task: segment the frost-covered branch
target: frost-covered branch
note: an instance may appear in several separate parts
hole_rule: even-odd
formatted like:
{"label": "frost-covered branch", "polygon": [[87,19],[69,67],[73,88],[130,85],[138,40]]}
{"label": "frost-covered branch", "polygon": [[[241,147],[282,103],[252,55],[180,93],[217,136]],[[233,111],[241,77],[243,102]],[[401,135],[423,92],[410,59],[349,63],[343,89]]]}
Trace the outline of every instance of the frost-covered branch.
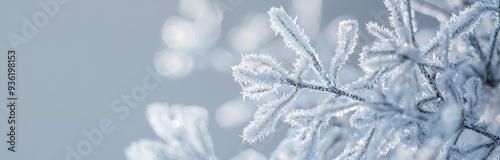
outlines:
{"label": "frost-covered branch", "polygon": [[[289,126],[287,135],[271,155],[271,159],[373,159],[401,158],[416,159],[423,153],[430,158],[445,159],[487,159],[499,156],[500,132],[498,117],[499,108],[500,90],[498,86],[500,80],[500,0],[468,1],[446,0],[442,1],[422,0],[383,0],[389,15],[390,29],[373,22],[366,23],[366,29],[376,39],[369,45],[360,47],[359,65],[366,74],[357,80],[341,84],[341,70],[351,54],[355,54],[358,36],[358,22],[354,20],[344,20],[339,23],[337,47],[330,61],[329,71],[325,70],[316,51],[303,31],[297,24],[297,18],[293,19],[281,8],[272,7],[268,12],[272,29],[283,38],[284,42],[297,56],[291,69],[282,68],[281,63],[271,56],[264,54],[244,54],[240,64],[231,67],[234,80],[242,86],[242,95],[256,101],[266,99],[255,113],[252,121],[245,127],[241,136],[245,142],[254,143],[274,133],[277,124],[281,121]],[[133,143],[124,151],[128,159],[216,159],[212,142],[207,130],[208,112],[201,107],[158,104],[152,104],[146,111],[149,123],[160,140],[143,139]],[[416,42],[417,27],[415,11],[435,18],[441,23],[435,36],[423,45]],[[315,101],[307,104],[296,102],[304,99]],[[261,154],[249,149],[248,154]],[[487,114],[495,114],[496,118],[488,117]],[[282,96],[269,96],[272,94],[282,94]],[[315,74],[308,74],[311,69]]]}
{"label": "frost-covered branch", "polygon": [[[360,66],[367,74],[357,80],[346,84],[339,84],[339,72],[356,46],[358,23],[353,20],[344,20],[339,23],[337,47],[331,61],[329,73],[326,74],[316,52],[309,43],[309,39],[299,27],[282,8],[270,8],[269,14],[272,29],[281,35],[286,45],[299,55],[291,71],[279,67],[279,63],[267,56],[250,54],[244,55],[241,63],[233,67],[233,77],[242,85],[244,97],[256,99],[274,92],[279,93],[282,86],[292,87],[292,91],[280,98],[269,102],[259,107],[252,122],[244,129],[242,137],[246,141],[252,143],[272,133],[273,129],[280,117],[284,116],[284,122],[290,124],[297,139],[284,139],[283,144],[293,144],[297,154],[290,154],[290,148],[280,147],[272,154],[299,159],[316,159],[322,150],[319,143],[323,136],[322,131],[329,128],[330,124],[342,117],[349,117],[350,127],[343,127],[347,132],[360,133],[350,139],[347,146],[339,154],[338,159],[372,159],[393,156],[396,148],[402,146],[413,152],[408,154],[415,156],[415,152],[427,146],[433,138],[443,141],[440,157],[446,159],[453,157],[475,156],[486,158],[493,155],[494,150],[500,143],[498,133],[485,122],[479,120],[481,110],[485,109],[487,93],[491,92],[500,80],[499,66],[500,60],[498,43],[500,28],[498,14],[500,10],[498,1],[489,0],[467,4],[446,3],[439,4],[426,0],[383,0],[390,14],[389,20],[392,30],[371,22],[366,25],[366,29],[377,39],[370,45],[362,47],[360,55]],[[414,37],[417,32],[414,13],[414,6],[417,11],[436,18],[442,23],[435,37],[424,45],[418,44]],[[327,97],[318,105],[295,108],[294,101],[298,97],[301,90],[308,90],[323,93]],[[482,16],[492,16],[493,27],[489,35],[478,36],[473,32]],[[464,131],[469,131],[488,138],[489,142],[465,145],[461,141]],[[319,76],[309,80],[305,75],[310,68]],[[466,50],[453,50],[457,45],[465,45]],[[451,12],[457,8],[464,10],[457,15]]]}
{"label": "frost-covered branch", "polygon": [[297,55],[301,56],[301,58],[307,59],[309,63],[315,72],[320,76],[321,80],[325,82],[329,82],[325,72],[323,69],[322,65],[315,50],[309,43],[309,38],[304,34],[303,30],[300,29],[296,23],[296,20],[292,20],[292,18],[285,12],[283,8],[276,8],[272,7],[268,12],[269,16],[270,14],[271,27],[277,34],[279,33],[283,38],[283,40],[287,46],[295,51]]}

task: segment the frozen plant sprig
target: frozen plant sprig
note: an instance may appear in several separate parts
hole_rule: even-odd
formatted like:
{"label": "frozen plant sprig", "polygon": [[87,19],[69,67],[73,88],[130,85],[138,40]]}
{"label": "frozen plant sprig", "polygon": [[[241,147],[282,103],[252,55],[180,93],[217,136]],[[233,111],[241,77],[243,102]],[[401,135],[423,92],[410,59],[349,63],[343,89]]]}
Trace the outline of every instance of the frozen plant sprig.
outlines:
{"label": "frozen plant sprig", "polygon": [[[271,28],[282,36],[286,46],[292,49],[298,56],[291,71],[281,68],[274,58],[264,55],[244,55],[241,64],[232,67],[235,80],[243,86],[243,96],[256,100],[270,93],[277,92],[279,87],[286,86],[293,87],[292,91],[259,107],[249,125],[244,129],[242,137],[245,142],[253,143],[273,133],[277,122],[284,116],[284,122],[290,124],[295,137],[289,136],[281,143],[295,146],[296,154],[290,154],[290,147],[280,147],[273,153],[273,157],[294,157],[298,159],[317,159],[319,154],[325,152],[325,147],[319,147],[320,141],[334,135],[321,135],[322,131],[329,128],[338,118],[349,117],[350,127],[343,127],[347,131],[360,134],[351,138],[336,159],[370,159],[393,156],[397,147],[405,147],[412,155],[428,146],[431,140],[442,141],[440,153],[432,153],[442,159],[457,158],[489,158],[500,144],[500,134],[493,131],[488,123],[496,123],[480,121],[481,111],[488,107],[499,106],[487,106],[490,93],[500,83],[499,62],[499,2],[492,0],[477,2],[462,7],[454,6],[443,10],[443,5],[424,0],[383,0],[390,13],[389,19],[392,29],[387,29],[372,21],[366,25],[367,30],[377,38],[373,44],[362,48],[360,64],[366,75],[353,82],[341,85],[339,81],[339,71],[356,46],[358,23],[352,19],[340,22],[338,32],[338,45],[330,65],[330,71],[326,72],[308,38],[292,18],[281,8],[271,8],[268,13],[270,17]],[[416,11],[435,16],[442,23],[435,37],[426,44],[420,45],[415,40],[416,27],[413,6],[417,6]],[[303,89],[321,92],[328,96],[318,105],[303,109],[295,109],[294,102]],[[477,35],[473,31],[478,24],[481,17],[490,16],[487,12],[493,12],[493,28],[489,36]],[[466,130],[471,131],[477,136],[487,137],[488,141],[475,144],[465,144],[462,139],[468,139],[460,135]],[[311,69],[316,73],[318,81],[304,76]],[[453,46],[464,45],[471,50],[453,50]],[[464,9],[457,15],[451,12],[456,8]],[[490,38],[485,42],[481,42],[485,37]]]}

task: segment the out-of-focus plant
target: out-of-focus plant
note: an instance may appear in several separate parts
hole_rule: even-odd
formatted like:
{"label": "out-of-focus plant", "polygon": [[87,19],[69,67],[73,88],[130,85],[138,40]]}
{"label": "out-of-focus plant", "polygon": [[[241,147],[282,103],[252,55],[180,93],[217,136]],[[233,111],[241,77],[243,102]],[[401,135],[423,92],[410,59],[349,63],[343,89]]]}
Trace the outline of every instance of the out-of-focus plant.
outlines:
{"label": "out-of-focus plant", "polygon": [[212,141],[207,129],[208,115],[206,109],[196,106],[171,105],[160,103],[153,103],[147,107],[146,114],[149,122],[156,135],[162,140],[158,141],[144,139],[134,142],[126,149],[125,153],[128,159],[133,160],[150,160],[173,159],[216,159],[215,156]]}

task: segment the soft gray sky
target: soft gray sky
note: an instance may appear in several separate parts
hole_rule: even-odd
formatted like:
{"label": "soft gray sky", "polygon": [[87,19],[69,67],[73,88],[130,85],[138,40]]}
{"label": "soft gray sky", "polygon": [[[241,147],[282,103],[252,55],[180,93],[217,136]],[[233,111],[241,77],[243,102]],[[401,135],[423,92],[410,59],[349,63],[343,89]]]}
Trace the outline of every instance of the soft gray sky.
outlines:
{"label": "soft gray sky", "polygon": [[[120,113],[113,112],[109,106],[123,95],[130,95],[134,87],[142,85],[142,80],[148,73],[145,68],[149,66],[153,68],[153,60],[157,52],[166,48],[161,36],[164,21],[171,16],[180,16],[177,7],[178,1],[168,0],[73,0],[64,5],[59,5],[59,11],[53,17],[49,17],[46,25],[39,27],[36,35],[16,48],[18,55],[18,93],[16,153],[8,153],[5,142],[7,138],[7,107],[0,107],[0,139],[4,145],[0,145],[0,159],[64,159],[67,153],[65,147],[69,146],[74,149],[79,142],[88,139],[83,135],[82,130],[98,129],[100,121],[107,118],[112,121],[115,128],[110,134],[104,134],[102,143],[93,147],[91,153],[83,158],[95,160],[125,159],[124,150],[131,142],[144,138],[157,140],[145,117],[145,107],[152,102],[163,102],[171,104],[200,105],[207,108],[210,116],[209,128],[215,147],[215,152],[219,159],[227,159],[236,154],[242,141],[239,136],[246,123],[230,129],[221,128],[214,118],[216,109],[227,101],[236,99],[241,101],[240,88],[229,73],[221,73],[212,68],[195,69],[188,75],[182,78],[164,78],[159,87],[147,92],[146,98],[138,103],[138,107],[130,110],[130,114],[123,120],[119,119]],[[7,37],[10,32],[21,35],[24,16],[31,22],[34,15],[44,10],[36,3],[54,0],[34,0],[24,1],[4,0],[0,8],[0,51],[5,53],[12,47]],[[321,30],[338,16],[347,14],[352,18],[358,19],[362,28],[368,20],[378,21],[376,16],[384,16],[383,3],[378,1],[356,1],[339,0],[323,2]],[[224,48],[239,61],[240,52],[232,50],[227,41],[229,32],[232,27],[244,23],[244,16],[259,13],[265,13],[272,6],[282,6],[287,10],[291,8],[290,1],[243,1],[232,10],[225,13],[220,26],[220,37],[214,47]],[[2,67],[0,71],[1,104],[5,106],[6,77],[6,69]],[[266,147],[260,150],[268,156],[273,147]],[[7,66],[5,56],[0,56],[0,66]],[[277,137],[269,145],[274,146],[281,138]],[[283,54],[294,55],[291,50],[285,50]],[[275,43],[283,49],[282,43]],[[320,45],[325,43],[316,42]]]}

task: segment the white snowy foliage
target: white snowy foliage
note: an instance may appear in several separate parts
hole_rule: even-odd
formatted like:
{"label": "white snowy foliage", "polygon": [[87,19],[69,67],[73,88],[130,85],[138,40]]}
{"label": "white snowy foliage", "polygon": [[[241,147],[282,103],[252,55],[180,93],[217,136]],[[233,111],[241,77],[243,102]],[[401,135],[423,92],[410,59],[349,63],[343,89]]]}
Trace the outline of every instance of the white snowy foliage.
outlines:
{"label": "white snowy foliage", "polygon": [[168,104],[158,103],[154,103],[149,105],[146,111],[146,115],[152,128],[161,140],[156,141],[143,139],[133,143],[126,149],[125,154],[129,160],[150,160],[173,159],[216,159],[215,156],[212,141],[208,132],[207,124],[208,122],[208,116],[207,112],[204,108],[196,106],[187,106],[175,105],[169,106]]}
{"label": "white snowy foliage", "polygon": [[263,96],[276,91],[277,87],[279,87],[281,82],[287,74],[287,72],[281,68],[280,68],[278,63],[271,57],[267,55],[261,55],[252,54],[243,56],[242,62],[238,65],[232,67],[234,77],[238,77],[235,80],[240,83],[244,86],[243,93],[245,97],[250,97],[250,99],[255,99],[257,100]]}
{"label": "white snowy foliage", "polygon": [[[351,54],[355,51],[358,34],[358,23],[354,20],[344,20],[339,23],[337,48],[333,54],[329,71],[325,70],[317,53],[302,30],[283,8],[272,8],[268,11],[272,29],[283,38],[284,43],[298,55],[291,70],[283,69],[273,57],[263,54],[244,54],[241,63],[232,67],[234,80],[242,85],[242,95],[256,101],[271,93],[284,94],[278,98],[262,104],[254,114],[254,119],[245,127],[241,136],[245,142],[252,143],[265,138],[275,132],[276,124],[280,121],[290,125],[287,135],[270,155],[270,159],[341,159],[399,159],[403,158],[418,159],[419,153],[426,152],[424,156],[436,159],[491,159],[500,157],[500,131],[498,118],[492,121],[483,116],[486,111],[498,110],[498,94],[500,79],[500,0],[485,0],[474,2],[467,0],[446,0],[442,1],[420,0],[383,0],[390,14],[389,21],[392,28],[386,28],[374,22],[366,23],[366,29],[377,39],[370,45],[361,47],[359,65],[366,74],[357,80],[343,84],[339,83],[340,71]],[[215,159],[212,143],[206,127],[208,118],[205,109],[198,107],[169,106],[162,104],[155,104],[148,107],[147,114],[149,122],[161,141],[143,140],[132,143],[125,152],[128,159]],[[417,29],[414,11],[436,18],[441,23],[437,32],[426,44],[419,44],[414,40]],[[318,94],[310,95],[306,91],[319,92],[324,100],[305,106],[294,103],[300,96],[308,96],[312,99],[318,99]],[[250,149],[240,153],[233,159],[266,159],[262,153]],[[475,32],[479,27],[488,31]],[[307,74],[312,69],[315,74]]]}
{"label": "white snowy foliage", "polygon": [[345,20],[347,21],[342,21],[339,25],[338,38],[339,36],[338,44],[335,55],[332,58],[331,64],[330,73],[332,77],[330,78],[334,81],[334,85],[338,86],[338,74],[340,69],[342,65],[344,65],[347,60],[349,55],[353,52],[356,45],[358,36],[357,33],[358,28],[358,24],[356,21],[350,20]]}
{"label": "white snowy foliage", "polygon": [[[291,48],[298,56],[291,70],[282,69],[274,59],[268,56],[251,54],[243,56],[242,63],[233,67],[233,78],[242,85],[244,96],[257,100],[271,92],[289,91],[278,89],[285,86],[293,88],[292,91],[259,107],[249,125],[244,129],[242,137],[244,141],[252,143],[273,133],[277,122],[283,117],[282,122],[290,124],[289,133],[273,153],[271,159],[360,159],[381,159],[393,158],[402,154],[416,158],[419,151],[430,145],[430,141],[439,142],[440,152],[429,153],[432,157],[444,159],[492,158],[500,143],[500,134],[489,124],[498,122],[486,122],[481,117],[485,108],[498,107],[489,103],[491,92],[499,87],[500,77],[499,25],[500,3],[496,0],[486,0],[473,3],[465,0],[462,4],[449,1],[442,3],[426,0],[383,0],[390,14],[389,21],[392,28],[388,29],[373,22],[366,23],[366,28],[376,39],[372,44],[361,48],[359,63],[366,74],[357,80],[346,84],[339,84],[339,72],[349,56],[355,51],[359,24],[354,20],[344,20],[339,23],[338,36],[338,45],[332,57],[330,70],[326,72],[315,50],[309,43],[309,39],[291,17],[281,8],[272,8],[268,11],[272,29],[281,35],[287,47]],[[414,37],[417,30],[415,11],[434,17],[441,23],[435,37],[425,44],[417,44]],[[306,90],[324,93],[324,101],[308,107],[293,105],[296,97],[308,94],[300,90]],[[481,17],[486,17],[493,25],[488,32],[473,32],[478,25],[482,25]],[[486,138],[485,142],[466,142],[471,136]],[[331,132],[332,128],[340,129],[349,134],[323,134],[323,132],[338,133],[343,132]],[[305,76],[309,69],[313,70],[317,77]],[[461,136],[463,132],[468,132],[468,137]],[[341,125],[348,119],[349,125]],[[405,151],[409,153],[397,153]]]}
{"label": "white snowy foliage", "polygon": [[295,99],[298,94],[298,90],[296,88],[293,92],[286,95],[276,100],[267,103],[259,107],[257,111],[254,116],[254,120],[250,122],[250,124],[244,129],[243,134],[243,139],[248,142],[252,143],[265,137],[269,135],[274,132],[274,128],[276,124],[288,105]]}
{"label": "white snowy foliage", "polygon": [[[302,58],[308,60],[308,63],[311,67],[320,77],[322,81],[327,81],[326,74],[323,69],[323,67],[314,48],[309,44],[309,39],[299,27],[296,23],[296,19],[294,20],[285,12],[283,8],[276,8],[272,7],[268,12],[270,16],[271,27],[277,34],[279,33],[283,38],[284,43],[285,42],[286,46],[292,49]],[[303,67],[309,67],[304,65]]]}
{"label": "white snowy foliage", "polygon": [[388,30],[388,29],[378,25],[376,22],[369,22],[368,24],[367,22],[366,28],[371,34],[384,41],[385,40],[389,40],[394,39],[394,36],[392,31]]}

